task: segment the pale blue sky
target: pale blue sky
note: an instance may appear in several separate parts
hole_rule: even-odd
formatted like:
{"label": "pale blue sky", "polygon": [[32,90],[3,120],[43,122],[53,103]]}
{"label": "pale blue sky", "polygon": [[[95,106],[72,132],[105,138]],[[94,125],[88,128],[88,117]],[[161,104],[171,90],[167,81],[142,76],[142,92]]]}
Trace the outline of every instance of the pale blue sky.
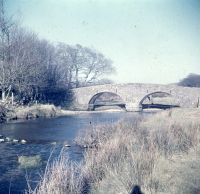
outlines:
{"label": "pale blue sky", "polygon": [[22,24],[37,33],[41,38],[45,38],[53,42],[61,41],[70,44],[81,44],[85,46],[92,47],[98,50],[111,59],[112,59],[117,70],[117,74],[111,77],[115,82],[138,82],[161,83],[171,83],[176,82],[190,73],[196,73],[200,74],[200,0],[7,0],[7,9],[10,14],[17,13],[22,19]]}

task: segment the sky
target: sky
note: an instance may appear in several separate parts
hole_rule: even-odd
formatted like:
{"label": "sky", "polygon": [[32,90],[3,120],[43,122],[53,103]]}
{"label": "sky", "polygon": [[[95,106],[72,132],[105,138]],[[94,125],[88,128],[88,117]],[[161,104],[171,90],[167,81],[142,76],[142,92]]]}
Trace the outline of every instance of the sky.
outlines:
{"label": "sky", "polygon": [[200,0],[6,0],[6,9],[9,14],[18,16],[23,26],[37,33],[40,38],[44,38],[52,42],[64,42],[68,44],[80,44],[87,47],[94,48],[112,60],[117,72],[114,76],[110,75],[108,77],[119,83],[156,83],[161,84],[174,83],[185,77],[190,73],[200,74]]}

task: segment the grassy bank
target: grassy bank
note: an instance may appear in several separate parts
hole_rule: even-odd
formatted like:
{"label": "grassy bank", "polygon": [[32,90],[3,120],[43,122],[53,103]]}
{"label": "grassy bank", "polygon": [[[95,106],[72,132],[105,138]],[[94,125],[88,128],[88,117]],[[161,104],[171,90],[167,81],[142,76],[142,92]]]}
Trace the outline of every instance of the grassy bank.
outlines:
{"label": "grassy bank", "polygon": [[28,193],[41,194],[83,193],[106,194],[130,194],[134,185],[140,185],[144,194],[168,194],[172,193],[177,194],[195,194],[200,193],[200,109],[173,109],[175,110],[164,111],[131,124],[122,121],[116,125],[108,126],[93,126],[81,137],[77,139],[78,143],[92,148],[85,151],[84,159],[81,164],[76,164],[70,161],[63,155],[57,160],[52,165],[48,166],[43,178],[35,190],[29,190]]}

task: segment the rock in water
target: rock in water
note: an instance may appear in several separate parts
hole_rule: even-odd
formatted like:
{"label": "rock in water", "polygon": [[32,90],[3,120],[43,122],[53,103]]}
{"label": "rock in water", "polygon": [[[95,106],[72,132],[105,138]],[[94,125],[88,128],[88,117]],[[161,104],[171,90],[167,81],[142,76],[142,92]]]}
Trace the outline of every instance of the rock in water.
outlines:
{"label": "rock in water", "polygon": [[40,155],[36,155],[34,156],[19,156],[18,159],[18,163],[19,163],[21,168],[28,168],[39,167],[37,166],[41,165],[42,162],[41,157]]}
{"label": "rock in water", "polygon": [[11,138],[9,137],[7,137],[5,138],[7,142],[10,142],[11,140]]}
{"label": "rock in water", "polygon": [[64,147],[71,147],[71,145],[66,141],[64,142],[63,143]]}
{"label": "rock in water", "polygon": [[5,142],[5,139],[0,139],[0,143]]}
{"label": "rock in water", "polygon": [[22,144],[26,144],[28,142],[26,140],[22,139],[21,142]]}
{"label": "rock in water", "polygon": [[4,137],[1,133],[0,136],[1,139],[4,138]]}
{"label": "rock in water", "polygon": [[13,139],[14,144],[15,143],[18,143],[20,141],[16,139]]}

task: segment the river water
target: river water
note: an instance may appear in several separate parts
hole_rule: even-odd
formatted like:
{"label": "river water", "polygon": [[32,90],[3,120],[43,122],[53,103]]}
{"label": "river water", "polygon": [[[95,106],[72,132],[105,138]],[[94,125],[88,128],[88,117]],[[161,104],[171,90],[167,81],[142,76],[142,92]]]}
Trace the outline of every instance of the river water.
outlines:
{"label": "river water", "polygon": [[[32,187],[36,186],[38,181],[44,170],[50,155],[52,160],[59,156],[61,149],[63,149],[69,156],[70,160],[80,161],[83,155],[83,149],[72,143],[74,139],[77,136],[80,129],[86,129],[92,125],[107,124],[114,123],[122,119],[129,121],[136,120],[134,119],[140,115],[138,113],[118,112],[106,112],[102,113],[88,113],[48,119],[40,119],[25,121],[17,121],[4,124],[0,124],[0,134],[1,134],[7,137],[18,139],[23,139],[27,140],[27,144],[22,144],[18,143],[14,144],[8,143],[0,143],[0,194],[22,194],[26,188],[27,190],[27,180]],[[18,159],[19,156],[35,156],[40,155],[42,161],[40,165],[36,167],[24,168],[19,164]],[[70,148],[62,148],[66,143],[72,145]]]}

